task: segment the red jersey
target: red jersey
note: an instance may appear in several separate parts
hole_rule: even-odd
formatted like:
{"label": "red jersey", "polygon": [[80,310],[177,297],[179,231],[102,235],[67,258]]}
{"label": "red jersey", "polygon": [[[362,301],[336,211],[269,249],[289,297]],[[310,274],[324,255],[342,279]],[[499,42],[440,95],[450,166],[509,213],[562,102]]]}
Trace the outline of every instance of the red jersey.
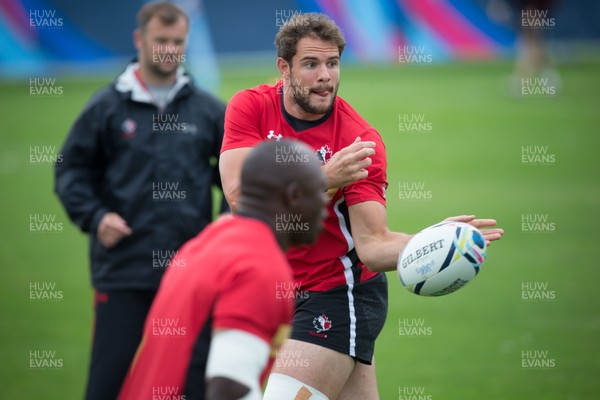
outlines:
{"label": "red jersey", "polygon": [[354,142],[359,135],[363,141],[374,141],[376,154],[372,157],[372,163],[368,169],[368,178],[353,183],[337,190],[328,207],[328,216],[324,224],[324,229],[315,244],[294,247],[289,250],[287,254],[298,290],[324,291],[345,284],[351,284],[367,280],[376,275],[365,267],[358,258],[352,237],[348,210],[348,206],[367,201],[377,201],[385,206],[385,192],[387,187],[386,174],[387,163],[384,144],[378,132],[373,128],[345,101],[338,96],[334,101],[332,110],[320,120],[307,127],[307,122],[298,132],[293,126],[302,121],[296,120],[284,111],[282,94],[282,81],[275,85],[260,85],[254,88],[238,92],[230,101],[226,109],[224,139],[221,152],[231,149],[254,146],[264,140],[295,139],[302,141],[312,147],[323,164],[335,153]]}
{"label": "red jersey", "polygon": [[260,221],[242,216],[225,216],[208,226],[197,236],[185,244],[171,261],[146,320],[143,337],[118,399],[150,399],[168,395],[172,398],[183,398],[188,368],[195,343],[201,333],[206,338],[204,361],[208,353],[211,329],[237,329],[249,332],[277,348],[285,338],[279,333],[288,331],[293,307],[293,279],[289,265],[269,226]]}

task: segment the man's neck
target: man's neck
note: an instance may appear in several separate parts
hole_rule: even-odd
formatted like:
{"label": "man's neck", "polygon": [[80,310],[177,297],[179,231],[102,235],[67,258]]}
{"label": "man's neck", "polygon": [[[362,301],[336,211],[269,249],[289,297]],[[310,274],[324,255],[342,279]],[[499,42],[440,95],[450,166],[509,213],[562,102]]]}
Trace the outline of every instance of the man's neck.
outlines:
{"label": "man's neck", "polygon": [[142,66],[140,66],[139,70],[141,78],[144,84],[158,87],[163,86],[172,86],[177,81],[177,76],[176,71],[171,75],[165,77],[154,74]]}
{"label": "man's neck", "polygon": [[244,217],[258,220],[268,225],[275,237],[281,249],[285,252],[290,246],[289,240],[285,231],[276,229],[274,220],[276,214],[271,211],[264,209],[260,206],[253,206],[253,201],[245,202],[247,201],[240,201],[240,204],[236,214]]}

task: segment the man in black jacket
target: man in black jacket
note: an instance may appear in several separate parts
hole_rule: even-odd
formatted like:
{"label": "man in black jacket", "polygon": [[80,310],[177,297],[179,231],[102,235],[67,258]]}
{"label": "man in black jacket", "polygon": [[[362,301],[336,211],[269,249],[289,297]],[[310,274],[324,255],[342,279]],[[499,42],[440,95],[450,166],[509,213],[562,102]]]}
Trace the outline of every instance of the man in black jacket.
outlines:
{"label": "man in black jacket", "polygon": [[139,61],[131,63],[115,82],[94,95],[75,122],[62,149],[63,162],[56,165],[55,189],[72,221],[89,234],[92,283],[95,290],[95,321],[91,361],[86,395],[86,399],[113,399],[117,396],[140,339],[145,318],[166,268],[186,268],[185,260],[175,265],[169,263],[182,244],[199,233],[212,219],[212,184],[220,185],[217,162],[223,135],[224,104],[209,94],[195,87],[180,65],[185,59],[185,46],[189,23],[186,14],[170,3],[151,3],[142,7],[138,14],[138,27],[133,35]]}

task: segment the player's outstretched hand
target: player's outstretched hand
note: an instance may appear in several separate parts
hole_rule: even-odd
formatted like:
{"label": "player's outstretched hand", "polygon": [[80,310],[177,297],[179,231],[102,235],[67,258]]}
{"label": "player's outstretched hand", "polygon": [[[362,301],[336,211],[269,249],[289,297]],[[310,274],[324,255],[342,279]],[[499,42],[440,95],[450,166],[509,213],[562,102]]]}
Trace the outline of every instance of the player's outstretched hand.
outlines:
{"label": "player's outstretched hand", "polygon": [[500,240],[504,234],[504,230],[500,228],[494,228],[497,222],[493,219],[476,219],[474,215],[462,215],[446,218],[443,222],[462,222],[467,223],[475,227],[480,230],[484,237],[487,246],[489,246],[492,241]]}
{"label": "player's outstretched hand", "polygon": [[113,212],[107,212],[102,218],[98,226],[97,232],[97,236],[102,245],[107,248],[114,247],[123,237],[131,235],[132,231],[125,220],[118,214]]}
{"label": "player's outstretched hand", "polygon": [[328,180],[328,189],[340,188],[358,180],[368,177],[368,171],[365,169],[370,166],[372,161],[369,157],[375,154],[375,142],[371,141],[361,141],[361,137],[357,137],[353,143],[334,154],[329,161],[325,164],[323,168]]}

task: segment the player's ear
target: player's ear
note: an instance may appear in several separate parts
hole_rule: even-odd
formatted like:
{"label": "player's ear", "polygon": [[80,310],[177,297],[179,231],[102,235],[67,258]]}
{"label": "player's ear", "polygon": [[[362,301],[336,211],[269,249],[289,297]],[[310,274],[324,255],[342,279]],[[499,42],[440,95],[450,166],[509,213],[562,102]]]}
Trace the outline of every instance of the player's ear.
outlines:
{"label": "player's ear", "polygon": [[284,193],[284,197],[285,207],[290,211],[296,210],[301,206],[304,195],[304,190],[298,182],[290,182],[286,187]]}
{"label": "player's ear", "polygon": [[136,50],[140,50],[140,49],[142,46],[142,33],[140,29],[138,28],[133,31],[133,43],[136,49]]}
{"label": "player's ear", "polygon": [[290,70],[290,66],[288,62],[282,58],[278,56],[276,63],[278,69],[283,79],[289,78]]}

